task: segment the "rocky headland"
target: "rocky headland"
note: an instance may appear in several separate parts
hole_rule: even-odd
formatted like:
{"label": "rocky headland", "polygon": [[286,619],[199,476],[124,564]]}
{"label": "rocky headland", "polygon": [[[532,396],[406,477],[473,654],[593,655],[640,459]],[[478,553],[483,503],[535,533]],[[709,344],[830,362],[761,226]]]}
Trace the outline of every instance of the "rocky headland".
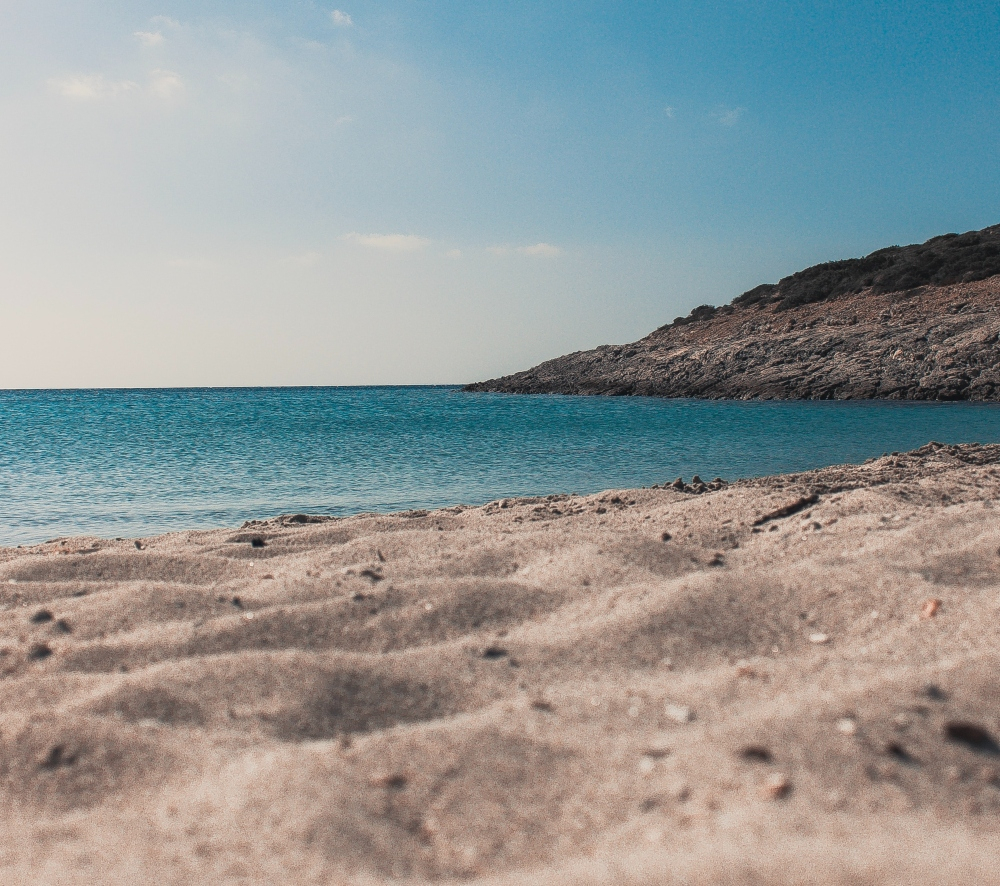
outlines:
{"label": "rocky headland", "polygon": [[884,248],[864,258],[819,264],[771,284],[760,285],[721,307],[704,305],[628,345],[608,345],[563,356],[516,374],[466,386],[467,391],[751,399],[829,399],[1000,400],[1000,224],[980,231],[938,236],[920,245]]}

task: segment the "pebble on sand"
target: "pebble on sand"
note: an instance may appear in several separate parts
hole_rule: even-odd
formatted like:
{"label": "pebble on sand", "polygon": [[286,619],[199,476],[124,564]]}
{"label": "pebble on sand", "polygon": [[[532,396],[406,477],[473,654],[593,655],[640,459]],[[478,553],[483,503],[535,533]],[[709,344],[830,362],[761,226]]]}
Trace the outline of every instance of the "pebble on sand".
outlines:
{"label": "pebble on sand", "polygon": [[845,735],[854,735],[857,731],[857,723],[853,718],[847,717],[843,717],[837,721],[836,727],[839,732]]}
{"label": "pebble on sand", "polygon": [[820,645],[827,643],[830,637],[826,634],[821,632],[811,633],[809,637],[809,642],[813,644]]}
{"label": "pebble on sand", "polygon": [[920,615],[921,619],[929,619],[935,617],[941,607],[942,601],[935,598],[930,598],[923,605]]}
{"label": "pebble on sand", "polygon": [[789,778],[782,773],[775,773],[767,779],[762,788],[762,792],[767,799],[784,799],[790,794],[792,786]]}
{"label": "pebble on sand", "polygon": [[695,715],[690,707],[682,705],[676,705],[671,703],[667,703],[664,710],[666,717],[672,721],[681,724],[691,723],[695,719]]}

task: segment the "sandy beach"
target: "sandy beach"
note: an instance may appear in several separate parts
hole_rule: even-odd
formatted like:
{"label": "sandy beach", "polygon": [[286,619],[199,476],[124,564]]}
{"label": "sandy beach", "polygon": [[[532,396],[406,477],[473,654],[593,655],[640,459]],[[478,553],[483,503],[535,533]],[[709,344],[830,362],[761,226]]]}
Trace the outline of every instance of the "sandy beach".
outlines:
{"label": "sandy beach", "polygon": [[863,464],[749,481],[498,501],[485,506],[333,519],[292,516],[224,530],[182,532],[139,540],[61,539],[32,547],[0,549],[0,793],[0,880],[4,883],[374,883],[460,880],[495,884],[834,883],[1000,883],[1000,643],[1000,446],[930,446]]}

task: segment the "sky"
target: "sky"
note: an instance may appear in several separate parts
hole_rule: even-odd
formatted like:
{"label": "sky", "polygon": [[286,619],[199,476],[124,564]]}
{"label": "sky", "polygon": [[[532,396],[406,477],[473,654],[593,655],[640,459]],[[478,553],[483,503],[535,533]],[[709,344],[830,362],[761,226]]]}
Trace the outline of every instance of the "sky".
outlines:
{"label": "sky", "polygon": [[636,339],[702,303],[717,304],[809,265],[1000,223],[1000,3],[734,0],[730,2],[564,2],[208,0],[0,1],[0,388],[463,383],[508,373],[570,351]]}

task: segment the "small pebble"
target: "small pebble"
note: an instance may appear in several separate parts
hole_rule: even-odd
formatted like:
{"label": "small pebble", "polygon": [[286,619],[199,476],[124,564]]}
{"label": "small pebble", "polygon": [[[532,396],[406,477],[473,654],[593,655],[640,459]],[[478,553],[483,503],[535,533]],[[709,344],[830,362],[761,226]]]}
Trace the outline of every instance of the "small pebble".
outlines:
{"label": "small pebble", "polygon": [[646,757],[657,759],[669,756],[672,752],[672,748],[670,744],[670,736],[665,733],[655,736],[652,740],[646,747],[643,752]]}
{"label": "small pebble", "polygon": [[854,735],[857,731],[857,722],[852,718],[846,717],[838,720],[836,726],[837,730],[844,735]]}
{"label": "small pebble", "polygon": [[791,791],[791,783],[788,777],[781,773],[776,773],[768,778],[763,787],[763,793],[766,798],[773,799],[782,799],[788,796]]}
{"label": "small pebble", "polygon": [[36,612],[31,616],[30,621],[33,624],[42,624],[51,622],[54,618],[52,612],[46,609],[43,609]]}
{"label": "small pebble", "polygon": [[667,718],[676,723],[683,724],[692,722],[695,718],[694,713],[690,707],[681,705],[670,704],[666,704],[664,711]]}
{"label": "small pebble", "polygon": [[47,658],[53,654],[53,650],[45,643],[39,643],[31,646],[28,653],[28,658],[33,661],[39,661]]}
{"label": "small pebble", "polygon": [[818,632],[816,633],[812,633],[809,637],[809,641],[810,643],[819,645],[827,643],[829,639],[828,634]]}
{"label": "small pebble", "polygon": [[935,617],[941,606],[942,601],[938,599],[933,598],[927,600],[923,605],[920,615],[921,619],[929,619]]}
{"label": "small pebble", "polygon": [[986,728],[978,724],[960,721],[952,721],[945,724],[945,735],[951,741],[963,744],[978,751],[995,754],[1000,753],[1000,748],[995,739]]}
{"label": "small pebble", "polygon": [[757,745],[751,745],[743,748],[740,752],[740,756],[748,761],[766,763],[771,763],[773,758],[770,750],[765,747]]}

